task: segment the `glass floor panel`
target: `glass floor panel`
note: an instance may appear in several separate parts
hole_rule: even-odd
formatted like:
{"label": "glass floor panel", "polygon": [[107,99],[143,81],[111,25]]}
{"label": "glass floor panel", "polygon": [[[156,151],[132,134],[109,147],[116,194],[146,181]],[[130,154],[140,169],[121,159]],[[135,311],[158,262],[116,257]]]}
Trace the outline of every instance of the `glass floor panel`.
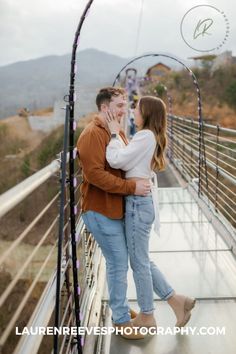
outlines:
{"label": "glass floor panel", "polygon": [[[150,257],[163,273],[176,292],[197,298],[197,302],[188,326],[207,327],[225,327],[226,335],[164,335],[152,336],[139,341],[126,340],[118,336],[113,335],[105,337],[103,341],[103,354],[110,354],[190,354],[209,353],[220,354],[224,353],[234,354],[236,346],[236,321],[236,259],[222,238],[209,222],[187,189],[179,188],[166,188],[159,189],[161,226],[161,238],[152,232],[150,242]],[[158,326],[175,326],[175,317],[167,302],[159,301],[159,297],[155,293],[154,297],[156,306],[155,314]],[[129,267],[128,276],[128,291],[127,296],[132,307],[138,311],[136,292],[131,269]],[[110,311],[107,307],[106,326],[112,325]],[[108,297],[105,289],[103,300],[107,303]]]}
{"label": "glass floor panel", "polygon": [[[167,280],[176,292],[199,298],[203,298],[236,297],[236,263],[231,251],[209,251],[207,252],[197,252],[157,253],[152,253],[150,258],[156,264]],[[132,274],[132,270],[129,269],[128,274],[128,290],[127,295],[129,300],[137,300],[135,286]],[[108,299],[107,290],[104,297],[104,301]],[[159,297],[154,293],[154,299],[159,299]]]}
{"label": "glass floor panel", "polygon": [[162,223],[161,227],[160,238],[153,230],[150,238],[150,252],[163,251],[169,251],[192,250],[203,250],[228,249],[227,245],[222,238],[214,229],[210,223],[202,223]]}
{"label": "glass floor panel", "polygon": [[[162,334],[151,336],[142,340],[127,340],[113,334],[104,336],[103,347],[102,353],[107,354],[190,354],[209,353],[220,354],[224,353],[231,354],[235,354],[236,342],[236,338],[235,334],[236,328],[235,320],[236,316],[236,302],[233,300],[220,300],[215,301],[211,300],[203,301],[197,301],[187,328],[191,327],[195,331],[192,335],[189,329],[185,334],[170,335],[172,334]],[[158,327],[161,327],[164,332],[169,328],[172,330],[175,323],[175,317],[172,311],[166,302],[158,302],[156,306],[155,315]],[[199,330],[210,330],[211,335],[201,335]],[[111,326],[111,315],[108,314],[106,326]],[[138,312],[138,307],[136,303],[132,303],[132,308]],[[216,334],[216,331],[225,330],[225,334]]]}
{"label": "glass floor panel", "polygon": [[177,204],[161,204],[159,205],[160,213],[160,218],[161,222],[179,222],[177,223],[186,222],[206,222],[208,221],[202,210],[200,209],[196,203],[181,203]]}
{"label": "glass floor panel", "polygon": [[[165,276],[168,281],[177,292],[200,298],[203,297],[236,297],[236,263],[234,257],[230,251],[209,251],[207,252],[191,252],[185,253],[181,252],[177,253],[152,253],[150,258],[152,259]],[[128,282],[129,286],[128,291],[128,298],[136,299],[136,293],[131,270],[129,271],[128,278]],[[155,298],[158,298],[156,294]]]}
{"label": "glass floor panel", "polygon": [[194,199],[190,193],[189,192],[187,188],[183,188],[179,187],[181,188],[159,188],[158,192],[159,198],[160,203],[196,203]]}

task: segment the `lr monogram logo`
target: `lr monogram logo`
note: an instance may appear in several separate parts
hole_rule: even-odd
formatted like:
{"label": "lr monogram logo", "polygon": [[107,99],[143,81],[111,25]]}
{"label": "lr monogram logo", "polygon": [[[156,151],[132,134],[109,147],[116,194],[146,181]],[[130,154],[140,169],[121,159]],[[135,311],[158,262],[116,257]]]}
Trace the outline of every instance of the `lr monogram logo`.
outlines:
{"label": "lr monogram logo", "polygon": [[199,20],[199,21],[194,32],[193,38],[195,39],[199,36],[202,35],[202,36],[206,34],[209,35],[211,34],[206,31],[212,26],[212,25],[214,21],[213,20],[208,18],[208,19],[203,20]]}
{"label": "lr monogram logo", "polygon": [[229,35],[229,22],[224,12],[211,5],[199,5],[192,8],[183,16],[180,29],[181,31],[181,35],[185,43],[191,48],[197,51],[203,52],[207,52],[215,50],[221,48],[226,41]]}

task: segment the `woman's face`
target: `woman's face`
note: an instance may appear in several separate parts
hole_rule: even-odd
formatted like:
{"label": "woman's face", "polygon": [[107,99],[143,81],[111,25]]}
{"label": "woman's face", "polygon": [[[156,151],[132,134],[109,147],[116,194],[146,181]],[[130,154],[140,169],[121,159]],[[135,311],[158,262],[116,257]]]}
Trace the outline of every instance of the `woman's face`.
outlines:
{"label": "woman's face", "polygon": [[134,111],[135,122],[135,126],[136,125],[138,129],[142,129],[143,124],[143,120],[139,107],[139,102],[138,102]]}

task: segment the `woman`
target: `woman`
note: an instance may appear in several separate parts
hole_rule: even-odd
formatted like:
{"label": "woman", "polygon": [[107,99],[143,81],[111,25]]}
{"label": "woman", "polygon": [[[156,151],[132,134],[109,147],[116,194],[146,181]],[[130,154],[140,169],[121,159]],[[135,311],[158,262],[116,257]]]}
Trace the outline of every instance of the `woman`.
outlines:
{"label": "woman", "polygon": [[[140,312],[134,320],[133,324],[140,327],[143,326],[150,327],[156,324],[154,316],[153,291],[162,299],[167,301],[175,313],[177,319],[176,326],[181,327],[185,325],[189,320],[191,315],[191,310],[195,304],[195,300],[185,296],[177,294],[168,283],[163,275],[154,263],[149,260],[149,240],[151,228],[155,218],[152,193],[145,197],[135,196],[127,196],[125,200],[126,204],[125,225],[127,245],[137,293],[137,300],[140,308]],[[126,179],[151,179],[153,172],[165,169],[165,159],[164,155],[167,141],[166,135],[167,125],[165,104],[161,99],[150,96],[144,96],[139,101],[134,112],[135,121],[138,131],[126,147],[119,138],[120,125],[112,113],[107,111],[107,123],[111,133],[111,140],[107,148],[106,157],[111,167],[126,171]]]}

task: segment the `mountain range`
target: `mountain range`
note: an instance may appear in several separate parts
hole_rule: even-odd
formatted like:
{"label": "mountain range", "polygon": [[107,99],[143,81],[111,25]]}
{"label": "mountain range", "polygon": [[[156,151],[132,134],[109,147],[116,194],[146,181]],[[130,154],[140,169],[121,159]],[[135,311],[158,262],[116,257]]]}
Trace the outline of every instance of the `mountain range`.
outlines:
{"label": "mountain range", "polygon": [[[71,58],[70,54],[59,56],[54,55],[26,61],[18,62],[8,65],[0,67],[0,119],[16,114],[19,108],[26,107],[31,110],[36,110],[46,107],[53,106],[55,101],[63,100],[64,95],[68,94],[69,86],[70,62]],[[100,87],[112,84],[116,76],[123,66],[127,64],[131,59],[129,58],[124,58],[94,49],[87,49],[77,53],[77,68],[76,83],[77,109],[80,115],[83,115],[94,110],[95,108],[94,102],[96,94]],[[139,76],[144,75],[148,68],[158,62],[162,62],[173,69],[177,70],[181,67],[177,63],[169,59],[159,57],[157,58],[149,57],[137,61],[130,67],[135,67],[138,71]],[[190,64],[185,61],[184,63]]]}

